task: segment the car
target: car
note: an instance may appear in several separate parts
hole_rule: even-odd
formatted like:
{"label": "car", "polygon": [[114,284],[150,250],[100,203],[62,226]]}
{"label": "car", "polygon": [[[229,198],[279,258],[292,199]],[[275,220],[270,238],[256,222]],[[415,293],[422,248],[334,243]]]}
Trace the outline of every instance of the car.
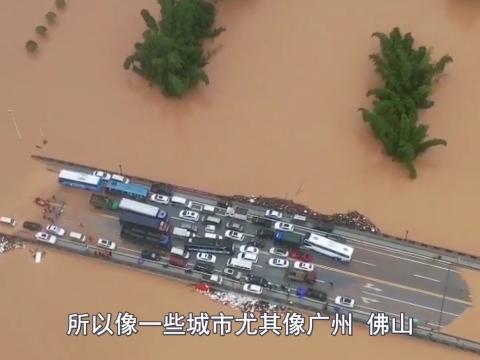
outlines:
{"label": "car", "polygon": [[253,263],[257,263],[258,261],[258,255],[256,254],[251,253],[247,252],[242,252],[244,253],[239,253],[237,256],[238,259],[247,260],[252,262]]}
{"label": "car", "polygon": [[327,300],[328,298],[328,296],[326,292],[319,290],[311,288],[307,288],[306,297],[307,297],[318,300],[323,302]]}
{"label": "car", "polygon": [[284,215],[280,212],[275,210],[268,209],[270,210],[266,210],[265,215],[265,217],[275,219],[281,220],[283,216]]}
{"label": "car", "polygon": [[5,224],[11,226],[11,227],[15,227],[16,223],[16,221],[15,219],[10,217],[6,217],[2,216],[1,218],[0,216],[0,222],[1,224]]}
{"label": "car", "polygon": [[226,267],[223,271],[223,275],[228,278],[236,280],[240,280],[242,276],[241,272],[232,268]]}
{"label": "car", "polygon": [[246,293],[247,292],[259,295],[262,294],[263,290],[263,289],[261,286],[253,284],[246,283],[243,287],[243,289]]}
{"label": "car", "polygon": [[155,194],[151,194],[150,199],[153,202],[166,205],[169,204],[170,200],[170,197],[165,195],[159,194],[153,193]]}
{"label": "car", "polygon": [[65,235],[65,229],[62,228],[52,224],[48,224],[46,228],[47,232],[52,233],[50,234],[56,235],[61,237]]}
{"label": "car", "polygon": [[347,297],[341,296],[337,296],[336,298],[335,296],[334,303],[336,304],[344,307],[353,308],[355,303],[354,299]]}
{"label": "car", "polygon": [[310,253],[302,251],[298,249],[293,249],[292,251],[291,249],[289,256],[294,259],[302,261],[307,263],[312,262],[313,258],[313,255]]}
{"label": "car", "polygon": [[195,270],[201,272],[211,274],[214,272],[215,268],[214,264],[203,262],[204,261],[200,261],[196,263],[194,267]]}
{"label": "car", "polygon": [[240,224],[235,222],[230,222],[230,221],[226,223],[225,227],[229,230],[235,230],[239,232],[243,232],[244,230],[244,226]]}
{"label": "car", "polygon": [[283,258],[270,258],[268,262],[268,265],[272,267],[281,268],[288,268],[289,266],[289,262],[287,259]]}
{"label": "car", "polygon": [[194,224],[186,222],[184,222],[180,224],[180,227],[186,230],[188,230],[192,232],[197,233],[198,231],[198,227]]}
{"label": "car", "polygon": [[99,170],[97,170],[93,172],[93,175],[97,176],[106,181],[110,180],[112,176],[110,173]]}
{"label": "car", "polygon": [[159,261],[161,258],[160,254],[157,253],[153,251],[147,250],[143,250],[141,253],[141,258],[154,261]]}
{"label": "car", "polygon": [[210,283],[211,283],[215,284],[220,285],[223,283],[223,279],[222,276],[215,274],[211,274],[213,275],[204,275],[204,280]]}
{"label": "car", "polygon": [[244,234],[240,232],[238,232],[234,230],[227,230],[225,233],[225,237],[233,240],[242,241],[244,240]]}
{"label": "car", "polygon": [[209,263],[215,263],[216,261],[216,256],[212,254],[208,253],[199,252],[196,257],[197,259],[197,260]]}
{"label": "car", "polygon": [[281,257],[288,257],[289,253],[288,251],[278,247],[272,247],[269,251],[270,254]]}
{"label": "car", "polygon": [[253,284],[264,287],[268,287],[271,288],[272,286],[272,284],[264,278],[260,276],[254,275],[248,275],[246,280],[247,282],[248,283]]}
{"label": "car", "polygon": [[99,238],[97,242],[97,246],[106,249],[111,250],[115,250],[116,248],[116,243],[110,240]]}
{"label": "car", "polygon": [[39,231],[42,229],[42,225],[38,223],[27,221],[25,221],[22,226],[23,226],[23,228],[28,230],[35,231]]}
{"label": "car", "polygon": [[288,231],[292,232],[294,229],[294,228],[293,224],[286,223],[284,222],[279,221],[274,223],[274,229],[282,231]]}
{"label": "car", "polygon": [[193,221],[198,221],[200,217],[199,213],[195,211],[189,210],[182,210],[181,212],[180,210],[179,216],[180,218]]}
{"label": "car", "polygon": [[112,180],[126,184],[130,183],[130,179],[122,175],[118,174],[112,174],[111,179]]}
{"label": "car", "polygon": [[259,253],[259,249],[253,246],[245,245],[243,245],[239,247],[239,251],[243,253],[252,253],[258,255]]}
{"label": "car", "polygon": [[247,242],[246,241],[246,245],[248,245],[260,248],[261,249],[265,248],[265,246],[266,246],[264,241],[260,239],[254,239]]}
{"label": "car", "polygon": [[294,264],[294,268],[300,270],[308,272],[313,272],[314,270],[314,266],[312,263],[308,263],[300,261],[296,261]]}
{"label": "car", "polygon": [[269,229],[258,229],[256,233],[256,236],[260,238],[273,239],[275,233],[273,230]]}
{"label": "car", "polygon": [[272,220],[267,219],[259,217],[254,216],[251,221],[252,221],[253,224],[260,226],[266,227],[270,227],[272,223]]}
{"label": "car", "polygon": [[39,232],[35,234],[35,238],[40,241],[46,242],[51,244],[55,244],[57,240],[57,237],[54,235],[49,234],[45,232]]}
{"label": "car", "polygon": [[216,228],[215,225],[206,225],[205,228],[205,232],[214,233],[216,232]]}

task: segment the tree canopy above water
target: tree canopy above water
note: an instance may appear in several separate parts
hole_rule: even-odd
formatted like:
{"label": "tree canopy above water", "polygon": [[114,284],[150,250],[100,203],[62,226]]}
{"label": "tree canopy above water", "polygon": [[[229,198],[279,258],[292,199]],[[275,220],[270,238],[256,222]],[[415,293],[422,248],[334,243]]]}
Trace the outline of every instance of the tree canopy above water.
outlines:
{"label": "tree canopy above water", "polygon": [[399,161],[407,167],[410,178],[415,178],[417,173],[413,163],[418,156],[432,146],[441,145],[447,146],[446,141],[441,139],[427,139],[428,126],[418,123],[418,109],[427,109],[435,104],[429,98],[432,92],[433,85],[444,70],[447,64],[454,60],[448,55],[444,56],[436,63],[432,62],[430,51],[422,46],[417,49],[413,48],[414,40],[410,33],[402,35],[398,28],[394,28],[389,35],[378,33],[373,34],[380,42],[380,53],[369,55],[375,66],[376,72],[380,74],[384,82],[384,87],[370,90],[366,95],[375,97],[373,110],[360,109],[364,120],[369,123],[374,134],[382,142],[386,154]]}

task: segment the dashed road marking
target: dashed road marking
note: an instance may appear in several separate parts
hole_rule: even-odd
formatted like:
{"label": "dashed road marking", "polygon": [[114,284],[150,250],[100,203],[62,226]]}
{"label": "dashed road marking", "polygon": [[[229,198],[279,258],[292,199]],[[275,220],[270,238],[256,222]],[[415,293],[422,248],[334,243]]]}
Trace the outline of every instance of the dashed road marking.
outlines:
{"label": "dashed road marking", "polygon": [[427,280],[436,282],[440,282],[441,281],[433,278],[432,278],[416,274],[415,274],[412,276],[419,278],[421,278]]}

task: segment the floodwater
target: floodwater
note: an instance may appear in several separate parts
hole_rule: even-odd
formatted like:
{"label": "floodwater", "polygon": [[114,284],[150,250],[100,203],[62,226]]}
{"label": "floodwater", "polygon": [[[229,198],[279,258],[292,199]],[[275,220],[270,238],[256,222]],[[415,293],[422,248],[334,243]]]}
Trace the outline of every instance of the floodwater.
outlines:
{"label": "floodwater", "polygon": [[[478,131],[480,74],[477,70],[480,51],[474,45],[480,36],[480,2],[471,0],[386,1],[382,0],[347,1],[225,0],[219,3],[219,23],[228,29],[208,47],[214,54],[207,68],[211,84],[193,91],[182,101],[167,99],[135,74],[123,70],[122,64],[145,28],[139,13],[143,7],[158,13],[156,1],[72,0],[44,40],[35,35],[34,29],[53,6],[53,1],[4,0],[0,4],[0,20],[5,29],[0,35],[3,52],[0,62],[0,142],[4,170],[0,179],[1,213],[25,220],[33,215],[32,199],[36,196],[50,193],[55,186],[54,176],[30,159],[30,154],[37,153],[114,170],[121,166],[124,172],[223,194],[245,194],[287,197],[324,213],[357,210],[369,216],[382,230],[402,237],[407,229],[410,238],[480,255],[476,236],[480,177]],[[390,30],[395,26],[413,33],[419,44],[433,47],[435,59],[448,52],[454,59],[434,91],[435,107],[422,114],[422,120],[431,126],[430,136],[445,138],[449,146],[433,149],[417,161],[419,179],[411,181],[405,170],[381,154],[380,146],[361,119],[357,108],[371,104],[364,94],[379,81],[367,56],[379,48],[371,33]],[[30,38],[38,39],[40,50],[34,57],[26,53],[23,43]],[[19,347],[32,340],[33,331],[18,328]],[[61,287],[55,287],[48,295],[58,303],[67,303]],[[2,273],[13,273],[18,261],[2,261]],[[37,306],[25,319],[37,323]],[[118,295],[101,297],[110,305],[118,300]],[[19,298],[33,300],[21,289],[17,289]],[[143,305],[144,298],[138,296],[136,306]],[[14,121],[18,125],[21,141],[17,137]],[[16,313],[27,311],[19,306]],[[186,296],[186,303],[195,298]]]}

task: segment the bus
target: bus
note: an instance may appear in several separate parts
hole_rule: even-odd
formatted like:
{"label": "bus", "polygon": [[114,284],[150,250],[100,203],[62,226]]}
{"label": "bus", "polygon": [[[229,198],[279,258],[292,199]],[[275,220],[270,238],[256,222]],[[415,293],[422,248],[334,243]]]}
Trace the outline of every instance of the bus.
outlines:
{"label": "bus", "polygon": [[337,260],[344,262],[350,262],[355,248],[334,241],[325,237],[315,234],[311,233],[303,242],[303,247],[314,251],[315,252],[325,255]]}
{"label": "bus", "polygon": [[184,246],[186,251],[198,252],[202,252],[220,254],[225,254],[232,255],[234,252],[234,247],[233,240],[227,239],[220,240],[204,238],[196,238],[190,238],[186,241]]}
{"label": "bus", "polygon": [[156,218],[160,211],[160,208],[155,206],[136,201],[130,199],[122,198],[119,204],[119,209],[136,213],[151,217]]}
{"label": "bus", "polygon": [[83,173],[64,169],[59,172],[58,181],[61,185],[69,187],[73,187],[81,189],[94,191],[99,192],[103,191],[104,187],[104,183],[100,177],[91,174]]}
{"label": "bus", "polygon": [[127,184],[113,180],[109,180],[106,186],[106,191],[109,193],[127,197],[135,199],[146,199],[148,196],[150,191],[150,187],[146,185],[131,182]]}

